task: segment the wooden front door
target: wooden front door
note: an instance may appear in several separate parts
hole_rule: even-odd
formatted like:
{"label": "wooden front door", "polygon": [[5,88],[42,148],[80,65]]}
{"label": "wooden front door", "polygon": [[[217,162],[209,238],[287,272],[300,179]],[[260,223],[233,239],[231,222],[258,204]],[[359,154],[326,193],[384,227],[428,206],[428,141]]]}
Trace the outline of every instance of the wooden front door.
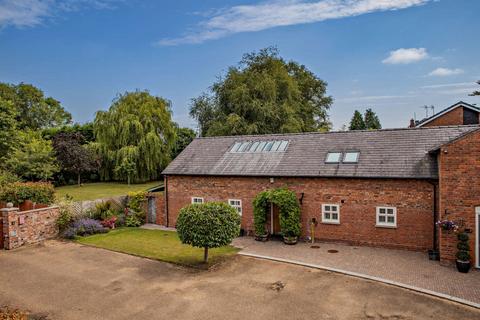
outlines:
{"label": "wooden front door", "polygon": [[268,220],[269,230],[270,234],[275,235],[276,235],[280,234],[281,230],[279,216],[279,210],[278,206],[274,205],[271,205],[270,207],[269,222]]}

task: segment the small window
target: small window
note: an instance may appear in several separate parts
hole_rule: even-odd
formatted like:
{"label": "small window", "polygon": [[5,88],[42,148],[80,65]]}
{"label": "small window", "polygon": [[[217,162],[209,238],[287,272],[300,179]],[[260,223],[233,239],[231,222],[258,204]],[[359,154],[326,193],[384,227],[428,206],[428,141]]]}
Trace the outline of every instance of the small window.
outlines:
{"label": "small window", "polygon": [[323,204],[322,207],[322,222],[324,223],[328,223],[339,224],[340,222],[340,209],[339,205],[333,204]]}
{"label": "small window", "polygon": [[229,151],[233,152],[237,152],[239,148],[242,144],[241,142],[236,142],[233,146],[231,150]]}
{"label": "small window", "polygon": [[204,199],[200,197],[192,197],[192,204],[202,204],[204,201]]}
{"label": "small window", "polygon": [[261,141],[258,147],[257,146],[256,152],[260,152],[263,151],[264,148],[267,142],[266,141],[262,141],[262,143]]}
{"label": "small window", "polygon": [[237,199],[229,199],[228,201],[229,205],[236,209],[240,216],[241,214],[242,216],[242,201]]}
{"label": "small window", "polygon": [[238,152],[244,152],[250,144],[250,142],[243,142],[241,146],[239,147]]}
{"label": "small window", "polygon": [[271,149],[271,151],[275,152],[276,151],[277,151],[282,141],[275,141]]}
{"label": "small window", "polygon": [[249,150],[251,152],[255,152],[260,143],[261,142],[256,141],[258,142],[254,142],[251,146]]}
{"label": "small window", "polygon": [[263,151],[269,152],[269,150],[270,152],[274,143],[273,141],[269,141],[269,143],[268,141]]}
{"label": "small window", "polygon": [[329,152],[325,161],[327,163],[340,163],[341,153],[337,152]]}
{"label": "small window", "polygon": [[359,152],[346,152],[344,155],[343,162],[346,163],[357,163],[358,161],[359,156]]}
{"label": "small window", "polygon": [[281,143],[278,149],[278,151],[285,151],[287,147],[288,143],[289,142],[284,140],[282,141],[281,142]]}
{"label": "small window", "polygon": [[397,225],[396,212],[396,208],[394,207],[377,207],[376,221],[376,225],[380,227],[396,227]]}

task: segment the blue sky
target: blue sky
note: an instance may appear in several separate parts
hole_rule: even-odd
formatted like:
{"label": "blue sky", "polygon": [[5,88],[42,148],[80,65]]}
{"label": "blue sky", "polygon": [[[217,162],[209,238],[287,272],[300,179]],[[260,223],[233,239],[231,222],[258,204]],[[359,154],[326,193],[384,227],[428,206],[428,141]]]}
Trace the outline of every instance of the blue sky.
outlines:
{"label": "blue sky", "polygon": [[196,127],[188,115],[189,102],[208,88],[228,67],[237,63],[243,54],[269,46],[277,46],[282,56],[304,64],[319,77],[328,82],[328,93],[335,99],[329,116],[336,129],[349,122],[354,110],[371,107],[378,113],[384,127],[405,127],[415,112],[418,119],[424,116],[423,104],[434,105],[437,111],[460,100],[480,104],[480,98],[469,97],[467,93],[478,87],[474,80],[480,80],[480,44],[478,40],[480,1],[474,0],[317,0],[233,1],[207,0],[199,1],[97,0],[0,0],[0,81],[13,83],[24,82],[34,84],[61,102],[78,123],[93,120],[95,111],[108,108],[112,100],[118,93],[141,88],[173,101],[174,120],[185,126]]}

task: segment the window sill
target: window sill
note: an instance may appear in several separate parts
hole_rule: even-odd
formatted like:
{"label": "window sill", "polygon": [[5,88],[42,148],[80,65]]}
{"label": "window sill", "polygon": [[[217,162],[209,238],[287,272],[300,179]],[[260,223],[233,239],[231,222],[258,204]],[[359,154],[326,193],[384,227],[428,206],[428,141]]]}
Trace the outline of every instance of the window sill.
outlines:
{"label": "window sill", "polygon": [[375,227],[380,228],[395,229],[398,227],[395,225],[382,225],[376,224]]}
{"label": "window sill", "polygon": [[327,224],[340,225],[340,222],[328,221],[324,221],[320,222],[323,224]]}

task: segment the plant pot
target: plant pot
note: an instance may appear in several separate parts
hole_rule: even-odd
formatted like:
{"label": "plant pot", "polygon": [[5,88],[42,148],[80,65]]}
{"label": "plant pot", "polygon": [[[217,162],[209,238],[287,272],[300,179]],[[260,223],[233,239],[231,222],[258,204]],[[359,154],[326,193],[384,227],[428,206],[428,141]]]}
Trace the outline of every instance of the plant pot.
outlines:
{"label": "plant pot", "polygon": [[470,261],[464,261],[456,260],[456,266],[458,271],[462,273],[468,273],[471,267],[471,265]]}
{"label": "plant pot", "polygon": [[21,211],[25,211],[32,210],[34,206],[33,207],[33,202],[30,200],[24,200],[19,206],[19,210]]}
{"label": "plant pot", "polygon": [[429,261],[430,260],[438,261],[440,259],[439,255],[439,251],[437,250],[428,250]]}
{"label": "plant pot", "polygon": [[264,242],[268,241],[268,234],[264,234],[266,235],[255,235],[255,240],[258,241]]}
{"label": "plant pot", "polygon": [[283,239],[284,243],[288,245],[295,245],[298,241],[298,237],[296,236],[290,237],[284,236]]}

